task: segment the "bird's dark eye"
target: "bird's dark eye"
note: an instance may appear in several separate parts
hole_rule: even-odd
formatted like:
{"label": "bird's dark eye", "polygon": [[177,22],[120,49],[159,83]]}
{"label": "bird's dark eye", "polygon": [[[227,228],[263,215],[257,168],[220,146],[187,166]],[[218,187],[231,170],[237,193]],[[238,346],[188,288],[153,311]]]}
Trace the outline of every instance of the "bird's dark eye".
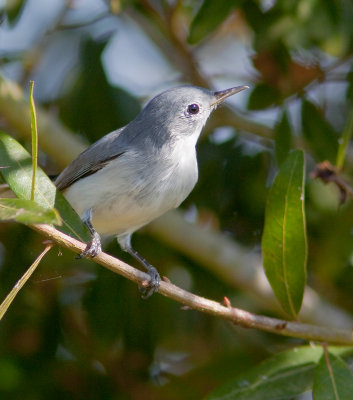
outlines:
{"label": "bird's dark eye", "polygon": [[188,106],[188,112],[191,114],[197,114],[199,112],[199,108],[198,104],[192,104]]}

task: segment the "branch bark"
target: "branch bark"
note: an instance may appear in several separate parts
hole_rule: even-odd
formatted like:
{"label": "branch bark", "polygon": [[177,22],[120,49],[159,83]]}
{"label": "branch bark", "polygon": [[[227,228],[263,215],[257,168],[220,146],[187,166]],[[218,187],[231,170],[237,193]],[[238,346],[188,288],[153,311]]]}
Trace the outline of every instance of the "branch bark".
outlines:
{"label": "branch bark", "polygon": [[[187,222],[180,210],[172,210],[152,222],[144,228],[145,231],[167,245],[168,247],[173,248],[201,265],[232,287],[242,289],[247,296],[254,300],[256,304],[280,315],[283,311],[276,299],[264,273],[261,256],[258,252],[252,251],[236,242],[222,233],[205,228],[197,224]],[[323,325],[335,325],[349,328],[353,326],[353,321],[351,315],[320,297],[316,291],[307,285],[300,315],[302,321]]]}
{"label": "branch bark", "polygon": [[[227,298],[224,305],[219,303],[196,295],[186,291],[176,286],[171,283],[162,281],[158,293],[175,300],[192,309],[227,320],[245,328],[253,328],[276,334],[298,338],[305,340],[319,341],[336,344],[345,345],[353,345],[353,337],[352,330],[342,330],[338,329],[282,320],[254,314],[231,306]],[[113,257],[103,252],[94,258],[94,261],[106,268],[136,283],[141,284],[148,279],[148,275]],[[30,227],[52,241],[77,253],[82,252],[86,245],[48,225],[37,224]]]}

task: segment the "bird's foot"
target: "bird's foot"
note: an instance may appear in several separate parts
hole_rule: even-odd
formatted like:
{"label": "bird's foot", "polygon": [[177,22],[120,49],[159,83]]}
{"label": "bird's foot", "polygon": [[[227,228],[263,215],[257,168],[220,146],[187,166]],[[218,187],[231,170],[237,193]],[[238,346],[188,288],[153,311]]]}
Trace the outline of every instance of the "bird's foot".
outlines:
{"label": "bird's foot", "polygon": [[76,259],[80,259],[84,257],[88,257],[92,258],[99,254],[102,250],[102,248],[99,234],[95,231],[92,236],[92,238],[90,242],[88,242],[86,247],[84,251],[77,256],[76,255]]}
{"label": "bird's foot", "polygon": [[147,272],[150,277],[150,279],[142,282],[139,286],[139,290],[142,295],[142,298],[145,299],[149,298],[151,295],[158,291],[160,284],[161,279],[157,269],[150,264],[146,262],[145,261],[144,265],[147,270]]}

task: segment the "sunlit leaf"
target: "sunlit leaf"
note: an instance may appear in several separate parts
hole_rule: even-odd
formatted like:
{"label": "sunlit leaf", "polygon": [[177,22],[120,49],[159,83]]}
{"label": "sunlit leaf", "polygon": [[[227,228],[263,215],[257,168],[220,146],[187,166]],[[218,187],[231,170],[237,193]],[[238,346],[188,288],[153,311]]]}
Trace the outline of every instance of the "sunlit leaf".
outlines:
{"label": "sunlit leaf", "polygon": [[0,220],[14,220],[23,223],[27,224],[42,223],[50,224],[61,225],[61,221],[60,217],[58,213],[55,209],[51,208],[45,208],[30,200],[14,198],[4,198],[0,200]]}
{"label": "sunlit leaf", "polygon": [[324,354],[323,354],[315,371],[313,389],[313,400],[351,400],[353,396],[353,375],[348,365],[338,356],[328,352],[328,361],[326,358]]}
{"label": "sunlit leaf", "polygon": [[220,0],[216,1],[212,0],[204,0],[202,4],[191,24],[189,35],[188,39],[189,43],[194,44],[200,41],[208,34],[217,28],[226,18],[229,14],[240,2],[239,0]]}
{"label": "sunlit leaf", "polygon": [[262,242],[263,261],[266,275],[277,298],[286,312],[295,318],[300,309],[303,297],[306,280],[306,268],[307,250],[304,205],[304,155],[302,151],[296,150],[290,154],[286,161],[282,165],[269,192],[265,215],[265,223]]}
{"label": "sunlit leaf", "polygon": [[32,177],[31,196],[31,200],[34,200],[34,196],[36,179],[36,175],[38,159],[38,141],[37,120],[35,106],[33,95],[34,81],[30,81],[30,100],[31,122],[31,127],[32,149]]}
{"label": "sunlit leaf", "polygon": [[218,388],[205,398],[208,400],[272,400],[292,398],[310,389],[312,385],[313,377],[315,368],[323,352],[321,346],[313,347],[306,346],[289,350],[278,354],[246,372],[241,374],[234,379]]}
{"label": "sunlit leaf", "polygon": [[5,0],[5,5],[4,9],[7,16],[7,18],[10,24],[12,24],[17,21],[18,18],[25,4],[25,0]]}
{"label": "sunlit leaf", "polygon": [[[6,181],[15,194],[21,199],[25,199],[29,200],[31,196],[32,174],[32,161],[31,157],[28,153],[15,139],[0,131],[0,160],[1,172]],[[59,212],[64,224],[60,227],[60,230],[81,240],[87,241],[89,237],[88,233],[80,218],[60,192],[56,190],[56,187],[42,170],[38,167],[37,174],[37,179],[34,198],[35,202],[42,207],[50,209],[55,208]]]}

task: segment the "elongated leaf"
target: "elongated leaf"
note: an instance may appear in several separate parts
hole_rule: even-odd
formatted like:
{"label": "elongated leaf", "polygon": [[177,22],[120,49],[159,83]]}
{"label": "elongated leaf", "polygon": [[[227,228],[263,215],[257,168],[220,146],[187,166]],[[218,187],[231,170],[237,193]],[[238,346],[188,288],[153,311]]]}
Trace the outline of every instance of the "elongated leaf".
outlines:
{"label": "elongated leaf", "polygon": [[34,200],[35,185],[36,179],[36,175],[38,159],[38,139],[37,122],[35,106],[33,95],[34,81],[30,81],[30,99],[31,121],[31,126],[32,148],[32,177],[31,196],[31,200]]}
{"label": "elongated leaf", "polygon": [[335,161],[338,148],[338,137],[334,130],[315,105],[305,99],[302,105],[302,127],[304,136],[312,151],[318,161],[328,160],[333,164]]}
{"label": "elongated leaf", "polygon": [[263,261],[266,275],[277,298],[286,312],[295,318],[300,309],[303,297],[306,280],[306,268],[307,250],[304,205],[304,155],[302,151],[297,150],[291,153],[280,169],[269,192],[265,215],[265,223],[262,242]]}
{"label": "elongated leaf", "polygon": [[48,251],[52,248],[52,244],[49,244],[37,258],[34,262],[28,269],[16,284],[0,305],[0,320],[1,320],[11,304],[18,293],[31,276],[39,264],[42,259]]}
{"label": "elongated leaf", "polygon": [[0,200],[0,220],[14,220],[23,223],[27,224],[42,223],[50,224],[61,225],[61,221],[60,217],[58,213],[55,209],[51,208],[45,208],[30,200],[14,198],[4,198]]}
{"label": "elongated leaf", "polygon": [[312,383],[315,366],[322,353],[322,349],[318,348],[313,349],[304,348],[293,350],[279,354],[270,359],[265,361],[256,367],[245,373],[240,375],[234,380],[217,389],[214,393],[207,397],[207,400],[237,400],[241,399],[254,400],[273,400],[287,396],[294,396],[304,392],[310,388]]}
{"label": "elongated leaf", "polygon": [[25,4],[25,0],[6,0],[5,3],[5,12],[7,16],[8,20],[10,26],[14,24],[18,19],[22,11]]}
{"label": "elongated leaf", "polygon": [[281,118],[279,122],[275,128],[275,151],[277,163],[280,166],[284,161],[287,157],[291,148],[292,138],[292,134],[291,129],[288,118],[287,113],[284,111]]}
{"label": "elongated leaf", "polygon": [[[234,379],[223,385],[218,388],[206,397],[207,400],[275,400],[279,399],[292,398],[310,389],[312,385],[315,368],[323,352],[321,346],[313,347],[308,346],[298,347],[278,354],[246,372],[241,374]],[[344,354],[348,349],[335,349],[332,351]]]}
{"label": "elongated leaf", "polygon": [[353,397],[353,375],[348,365],[340,357],[329,352],[328,354],[329,364],[328,366],[325,355],[323,354],[316,369],[314,377],[313,394],[313,400],[351,400]]}
{"label": "elongated leaf", "polygon": [[[32,172],[32,162],[31,157],[28,153],[15,139],[0,131],[0,160],[1,172],[9,186],[20,199],[25,199],[29,200],[31,196]],[[89,237],[88,233],[80,218],[60,192],[56,190],[56,187],[42,170],[38,167],[37,174],[37,180],[34,198],[36,202],[42,207],[50,209],[55,208],[58,210],[63,222],[60,230],[83,241],[87,241]]]}
{"label": "elongated leaf", "polygon": [[340,140],[337,154],[336,165],[339,170],[343,167],[348,145],[352,137],[353,133],[353,111],[351,111],[347,122],[341,137]]}
{"label": "elongated leaf", "polygon": [[217,28],[226,18],[229,14],[233,8],[235,8],[240,1],[238,0],[220,0],[216,1],[212,0],[204,0],[202,4],[194,19],[193,20],[191,25],[188,39],[189,43],[194,44],[200,41],[208,34]]}

